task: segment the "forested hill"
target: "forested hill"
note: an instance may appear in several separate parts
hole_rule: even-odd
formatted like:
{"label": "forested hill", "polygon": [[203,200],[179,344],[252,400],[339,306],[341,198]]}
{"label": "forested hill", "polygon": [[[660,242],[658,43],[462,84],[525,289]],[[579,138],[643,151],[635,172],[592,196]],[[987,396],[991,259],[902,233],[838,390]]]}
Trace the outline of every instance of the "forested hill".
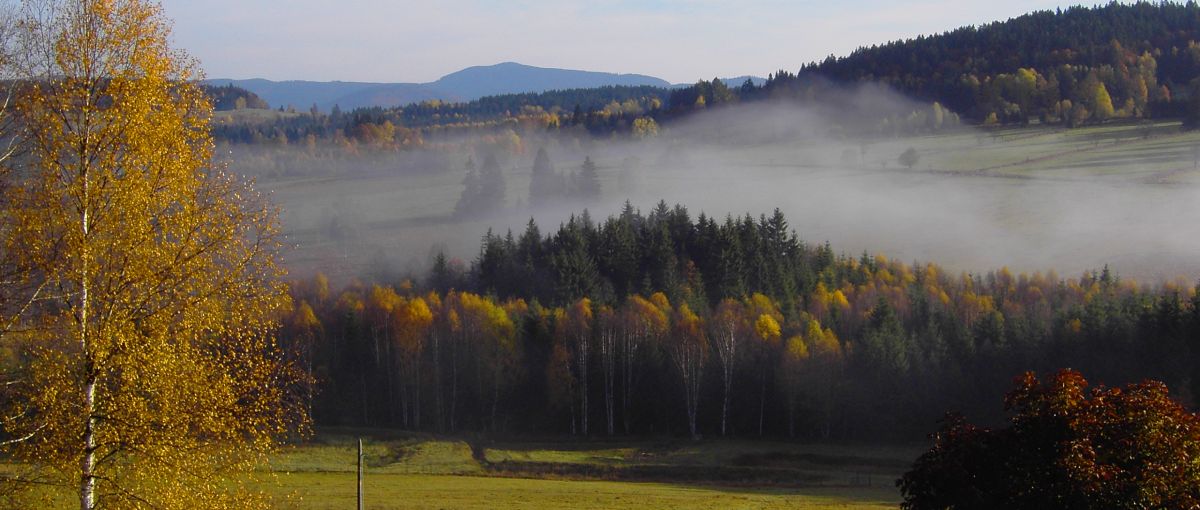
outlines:
{"label": "forested hill", "polygon": [[[1200,74],[1200,7],[1195,3],[1156,3],[1114,4],[1094,8],[1076,7],[1058,11],[1042,11],[977,27],[968,26],[940,34],[861,48],[849,55],[803,66],[798,76],[782,72],[767,87],[778,87],[816,75],[840,82],[872,81],[885,83],[911,96],[942,103],[951,109],[982,122],[994,113],[998,121],[1026,120],[1034,116],[1069,117],[1071,108],[1082,105],[1094,117],[1124,113],[1129,116],[1172,115],[1171,105],[1189,96],[1188,84]],[[1112,112],[1097,112],[1109,109],[1100,96],[1101,87],[1110,98]]]}
{"label": "forested hill", "polygon": [[[225,123],[215,133],[218,139],[253,144],[255,140],[352,139],[365,145],[398,148],[421,147],[425,136],[455,130],[488,132],[510,130],[522,137],[531,130],[584,129],[594,135],[624,134],[638,136],[657,133],[657,126],[700,110],[731,104],[768,100],[784,100],[826,106],[850,113],[838,129],[880,135],[935,131],[943,124],[956,125],[959,116],[978,124],[1024,124],[1033,121],[1072,127],[1117,119],[1182,118],[1189,127],[1200,123],[1200,5],[1193,3],[1115,3],[1093,8],[1073,7],[1064,11],[1040,11],[1013,19],[859,49],[849,55],[803,65],[797,73],[781,69],[762,82],[751,79],[732,84],[716,79],[676,88],[620,86],[492,96],[466,102],[427,101],[402,107],[358,109],[348,116],[336,109],[327,115],[291,117],[271,123]],[[869,107],[864,111],[847,86],[875,82],[931,104],[902,111]],[[398,133],[381,141],[372,135],[380,125]]]}

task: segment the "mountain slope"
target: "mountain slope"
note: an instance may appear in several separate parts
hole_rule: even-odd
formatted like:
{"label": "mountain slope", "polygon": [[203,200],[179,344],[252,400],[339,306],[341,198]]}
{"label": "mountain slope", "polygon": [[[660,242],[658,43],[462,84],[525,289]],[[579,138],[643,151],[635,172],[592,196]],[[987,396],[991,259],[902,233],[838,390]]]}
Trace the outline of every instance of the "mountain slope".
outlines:
{"label": "mountain slope", "polygon": [[429,85],[437,90],[469,100],[492,95],[612,86],[636,86],[647,85],[661,87],[670,87],[671,83],[658,78],[634,74],[621,74],[536,67],[510,62],[488,66],[474,66],[445,76]]}

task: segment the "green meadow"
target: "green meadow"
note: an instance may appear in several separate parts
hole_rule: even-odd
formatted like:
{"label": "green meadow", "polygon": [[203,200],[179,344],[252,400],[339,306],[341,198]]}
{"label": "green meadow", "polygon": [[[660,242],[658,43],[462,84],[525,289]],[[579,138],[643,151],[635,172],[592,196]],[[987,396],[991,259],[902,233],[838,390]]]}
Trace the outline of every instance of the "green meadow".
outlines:
{"label": "green meadow", "polygon": [[[366,439],[364,448],[366,508],[388,509],[493,508],[814,508],[895,508],[900,498],[893,482],[921,448],[856,445],[814,445],[768,442],[671,440],[660,442],[504,442],[471,445],[461,440],[422,438]],[[352,508],[356,501],[355,444],[352,435],[324,433],[311,443],[292,447],[273,459],[264,486],[284,507],[306,509]]]}

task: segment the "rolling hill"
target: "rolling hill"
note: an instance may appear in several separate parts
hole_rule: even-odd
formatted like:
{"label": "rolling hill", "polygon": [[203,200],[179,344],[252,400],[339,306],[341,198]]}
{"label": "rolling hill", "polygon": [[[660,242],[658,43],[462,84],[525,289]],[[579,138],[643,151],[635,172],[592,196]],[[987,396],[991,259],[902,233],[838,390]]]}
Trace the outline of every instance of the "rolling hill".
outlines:
{"label": "rolling hill", "polygon": [[606,86],[641,86],[646,85],[667,88],[672,86],[669,82],[650,76],[535,67],[512,62],[507,62],[494,65],[470,67],[443,77],[431,83],[392,83],[289,81],[215,79],[206,81],[211,85],[222,86],[230,84],[250,90],[264,99],[273,107],[292,105],[298,108],[306,108],[314,103],[325,111],[336,105],[345,110],[366,107],[389,107],[435,99],[446,101],[469,101],[486,96],[565,89],[594,88]]}

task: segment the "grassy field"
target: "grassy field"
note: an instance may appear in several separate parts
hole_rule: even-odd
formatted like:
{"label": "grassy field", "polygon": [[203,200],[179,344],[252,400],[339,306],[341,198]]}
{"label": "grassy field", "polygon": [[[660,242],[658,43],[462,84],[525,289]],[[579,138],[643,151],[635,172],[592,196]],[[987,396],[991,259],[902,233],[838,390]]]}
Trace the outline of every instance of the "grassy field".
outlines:
{"label": "grassy field", "polygon": [[[371,474],[366,478],[365,507],[373,509],[490,509],[545,508],[599,509],[622,508],[668,509],[764,509],[787,508],[812,509],[857,509],[896,508],[898,499],[893,491],[877,488],[818,487],[801,489],[785,488],[758,489],[653,483],[599,481],[577,481],[432,475]],[[283,498],[281,506],[300,509],[352,509],[356,501],[354,473],[297,473],[279,477],[278,492]]]}
{"label": "grassy field", "polygon": [[[423,437],[406,437],[383,433],[364,437],[366,507],[372,509],[514,509],[518,508],[773,509],[859,509],[896,508],[900,498],[893,482],[920,452],[920,447],[803,444],[774,442],[732,441],[509,442],[470,445],[463,440]],[[321,434],[312,442],[285,448],[259,473],[257,489],[269,494],[278,508],[318,510],[355,508],[356,496],[356,446],[351,431]],[[76,505],[72,489],[41,485],[20,504],[48,508],[69,508]],[[0,463],[0,476],[23,470],[21,465]],[[7,506],[0,491],[0,506]]]}
{"label": "grassy field", "polygon": [[[367,508],[584,508],[894,508],[900,498],[892,482],[917,453],[915,448],[792,444],[764,442],[666,442],[504,443],[470,446],[466,442],[440,439],[367,439],[365,448]],[[272,460],[273,481],[264,486],[287,508],[316,509],[350,508],[355,502],[354,446],[350,435],[324,434],[314,443],[294,447]]]}

